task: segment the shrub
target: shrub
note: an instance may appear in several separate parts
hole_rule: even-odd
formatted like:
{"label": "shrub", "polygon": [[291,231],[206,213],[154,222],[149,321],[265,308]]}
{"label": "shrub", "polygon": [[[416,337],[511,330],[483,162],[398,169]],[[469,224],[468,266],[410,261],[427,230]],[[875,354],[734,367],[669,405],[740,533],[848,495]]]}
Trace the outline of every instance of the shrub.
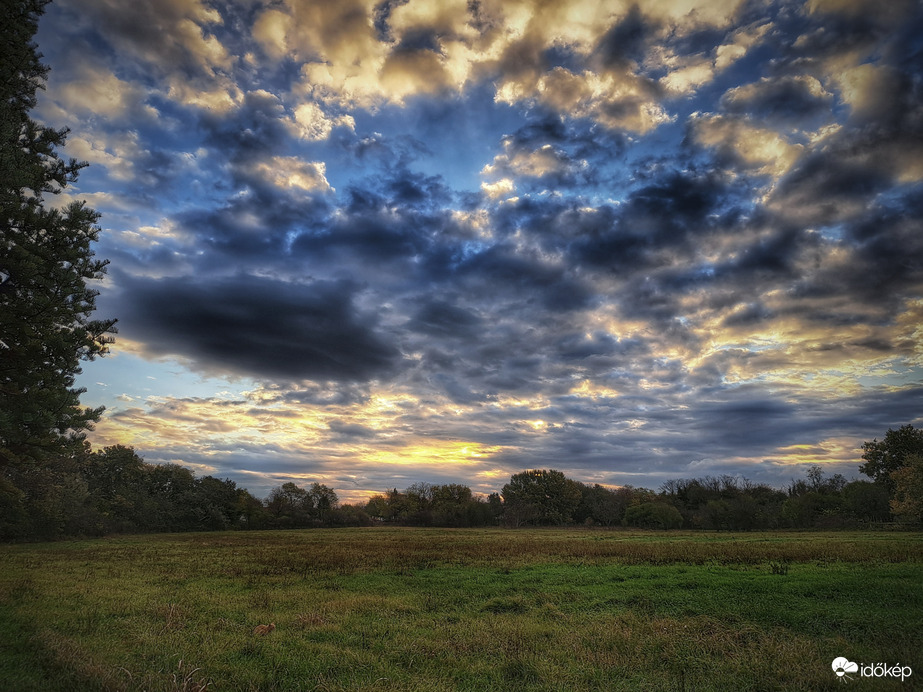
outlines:
{"label": "shrub", "polygon": [[681,513],[673,506],[663,502],[646,502],[627,509],[625,515],[624,524],[630,526],[652,529],[675,529],[682,526],[683,520]]}

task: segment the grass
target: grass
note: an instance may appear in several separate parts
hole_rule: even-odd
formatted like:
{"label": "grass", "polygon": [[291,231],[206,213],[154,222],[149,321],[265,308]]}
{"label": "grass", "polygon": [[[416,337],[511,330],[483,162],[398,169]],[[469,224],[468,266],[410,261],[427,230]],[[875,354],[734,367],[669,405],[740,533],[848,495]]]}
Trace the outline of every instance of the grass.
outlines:
{"label": "grass", "polygon": [[[829,665],[839,655],[856,662],[910,665],[916,672],[906,682],[853,678],[848,689],[912,689],[923,670],[923,535],[883,533],[786,533],[710,534],[569,530],[440,530],[380,528],[136,536],[64,543],[0,546],[0,689],[19,690],[576,690],[695,690],[846,689]],[[263,638],[252,633],[254,626],[274,622],[278,628]]]}

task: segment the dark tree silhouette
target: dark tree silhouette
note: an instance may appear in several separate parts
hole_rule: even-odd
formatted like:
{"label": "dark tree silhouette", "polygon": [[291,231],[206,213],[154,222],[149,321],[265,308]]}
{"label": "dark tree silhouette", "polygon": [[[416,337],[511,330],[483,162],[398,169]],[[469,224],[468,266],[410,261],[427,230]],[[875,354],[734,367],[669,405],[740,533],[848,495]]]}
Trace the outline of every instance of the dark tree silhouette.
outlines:
{"label": "dark tree silhouette", "polygon": [[580,486],[574,481],[565,477],[561,471],[552,470],[529,470],[513,475],[501,492],[506,509],[505,514],[508,522],[516,525],[524,523],[551,524],[564,524],[570,522],[582,498]]}
{"label": "dark tree silhouette", "polygon": [[46,196],[57,194],[73,181],[84,164],[61,158],[55,150],[64,144],[67,132],[38,125],[28,115],[36,104],[36,90],[44,87],[47,70],[41,63],[33,39],[38,19],[47,3],[42,0],[3,0],[3,22],[0,31],[0,280],[0,468],[35,468],[67,454],[68,450],[99,417],[102,409],[81,408],[78,400],[82,390],[73,387],[81,362],[106,352],[116,320],[91,320],[97,294],[87,283],[103,276],[107,262],[95,259],[91,245],[98,237],[97,214],[79,201],[60,209],[46,206]]}
{"label": "dark tree silhouette", "polygon": [[889,429],[881,442],[875,439],[871,442],[865,442],[863,446],[864,452],[861,458],[866,462],[859,468],[862,473],[885,485],[893,493],[895,482],[892,474],[905,465],[907,457],[911,455],[923,455],[923,430],[917,430],[911,425],[905,425],[896,430]]}

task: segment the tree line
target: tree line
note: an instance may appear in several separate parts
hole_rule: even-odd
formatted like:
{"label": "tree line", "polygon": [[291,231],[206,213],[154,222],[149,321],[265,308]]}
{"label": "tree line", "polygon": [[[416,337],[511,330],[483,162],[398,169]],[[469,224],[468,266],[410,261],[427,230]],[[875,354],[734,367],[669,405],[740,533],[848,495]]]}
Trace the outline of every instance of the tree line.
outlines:
{"label": "tree line", "polygon": [[613,487],[579,482],[554,469],[526,470],[512,475],[501,491],[478,497],[467,485],[416,483],[401,491],[393,488],[359,503],[340,503],[336,491],[316,481],[305,487],[286,481],[261,500],[231,480],[197,475],[179,464],[148,464],[130,447],[118,445],[94,452],[84,443],[80,453],[58,459],[55,466],[35,467],[17,474],[18,488],[0,488],[0,539],[47,539],[115,533],[392,525],[458,527],[592,526],[745,531],[788,528],[847,528],[894,521],[910,524],[923,523],[923,431],[906,425],[864,445],[862,472],[871,479],[849,481],[840,474],[827,475],[820,466],[810,466],[804,476],[781,489],[728,475],[666,481],[657,491],[629,486]]}
{"label": "tree line", "polygon": [[628,485],[615,488],[583,483],[566,477],[563,472],[551,469],[529,470],[514,474],[500,492],[484,498],[473,497],[468,487],[417,484],[400,493],[396,489],[370,498],[363,512],[374,521],[413,525],[474,526],[502,525],[507,527],[579,525],[608,527],[623,526],[656,529],[752,530],[790,528],[844,528],[896,521],[907,524],[923,523],[923,432],[908,424],[896,430],[889,430],[882,441],[865,442],[860,471],[871,479],[849,481],[841,474],[827,475],[819,465],[809,467],[804,478],[794,480],[783,489],[728,475],[666,481],[658,491]]}

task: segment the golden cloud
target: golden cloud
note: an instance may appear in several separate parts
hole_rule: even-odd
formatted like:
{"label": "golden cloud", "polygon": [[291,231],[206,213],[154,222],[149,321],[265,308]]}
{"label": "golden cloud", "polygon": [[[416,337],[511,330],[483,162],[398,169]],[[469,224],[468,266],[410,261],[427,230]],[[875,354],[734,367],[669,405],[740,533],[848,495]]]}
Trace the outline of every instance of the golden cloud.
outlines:
{"label": "golden cloud", "polygon": [[798,159],[804,149],[802,145],[792,143],[780,133],[770,129],[757,127],[744,120],[720,115],[698,116],[692,122],[693,139],[700,145],[715,148],[727,154],[732,154],[743,166],[760,174],[768,174],[774,177],[779,177],[789,170]]}

